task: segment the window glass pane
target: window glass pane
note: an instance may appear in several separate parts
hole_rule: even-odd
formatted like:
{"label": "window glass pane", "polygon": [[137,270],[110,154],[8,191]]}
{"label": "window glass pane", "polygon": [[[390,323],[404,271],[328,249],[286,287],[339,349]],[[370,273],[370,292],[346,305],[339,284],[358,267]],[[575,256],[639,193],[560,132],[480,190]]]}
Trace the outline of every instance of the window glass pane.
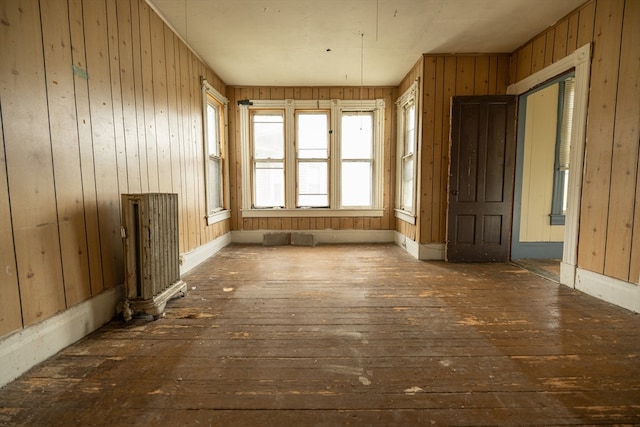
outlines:
{"label": "window glass pane", "polygon": [[325,113],[297,113],[297,140],[298,158],[328,158],[328,115]]}
{"label": "window glass pane", "polygon": [[414,160],[412,156],[407,158],[403,159],[402,180],[402,199],[401,208],[406,210],[411,211],[413,206],[414,168]]}
{"label": "window glass pane", "polygon": [[343,161],[341,173],[341,188],[342,206],[346,206],[363,207],[372,205],[372,177],[371,162],[355,162]]}
{"label": "window glass pane", "polygon": [[207,106],[207,140],[208,152],[209,156],[219,156],[218,129],[219,118],[218,113],[218,108],[208,103]]}
{"label": "window glass pane", "polygon": [[222,208],[221,175],[221,159],[217,158],[209,160],[208,170],[209,176],[209,184],[207,188],[208,206],[210,213],[218,209]]}
{"label": "window glass pane", "polygon": [[256,162],[255,166],[254,187],[255,207],[280,207],[284,206],[284,162]]}
{"label": "window glass pane", "polygon": [[307,207],[324,207],[328,206],[328,166],[326,161],[324,162],[300,162],[298,165],[298,206]]}
{"label": "window glass pane", "polygon": [[259,159],[284,159],[284,119],[282,114],[255,114],[253,117],[253,132],[254,158]]}
{"label": "window glass pane", "polygon": [[361,112],[359,113],[353,113],[343,114],[342,118],[341,135],[341,159],[371,159],[373,150],[373,114],[370,112]]}
{"label": "window glass pane", "polygon": [[404,110],[405,116],[405,155],[414,153],[415,149],[415,104],[412,104]]}

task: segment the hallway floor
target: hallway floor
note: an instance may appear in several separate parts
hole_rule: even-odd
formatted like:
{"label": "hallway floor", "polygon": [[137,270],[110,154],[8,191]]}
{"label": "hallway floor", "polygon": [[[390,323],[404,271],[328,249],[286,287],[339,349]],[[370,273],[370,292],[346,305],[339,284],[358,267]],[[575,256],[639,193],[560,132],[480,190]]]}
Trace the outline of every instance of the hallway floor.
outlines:
{"label": "hallway floor", "polygon": [[354,245],[303,247],[270,247],[230,245],[185,276],[190,294],[169,302],[164,318],[137,317],[127,324],[119,318],[0,389],[0,425],[59,426],[163,425],[172,426],[376,426],[587,425],[640,424],[640,316],[552,282],[513,264],[456,264],[417,261],[396,245]]}

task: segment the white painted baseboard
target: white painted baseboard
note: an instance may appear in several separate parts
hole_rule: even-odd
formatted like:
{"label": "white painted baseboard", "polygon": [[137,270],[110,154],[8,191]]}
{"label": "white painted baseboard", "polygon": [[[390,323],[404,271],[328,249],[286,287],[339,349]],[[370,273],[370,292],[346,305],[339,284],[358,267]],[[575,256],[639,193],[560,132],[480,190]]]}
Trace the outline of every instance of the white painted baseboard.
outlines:
{"label": "white painted baseboard", "polygon": [[0,340],[0,359],[1,363],[0,376],[0,387],[15,379],[33,367],[112,320],[116,312],[116,306],[124,297],[124,287],[121,285],[115,288],[111,288],[88,300],[80,303],[48,319],[6,337]]}
{"label": "white painted baseboard", "polygon": [[232,242],[232,233],[226,233],[226,234],[215,239],[189,252],[183,253],[180,256],[180,274],[183,275],[228,245]]}
{"label": "white painted baseboard", "polygon": [[393,243],[395,231],[391,230],[279,230],[275,231],[267,230],[255,230],[251,231],[231,231],[231,240],[233,243],[252,244],[262,244],[263,240],[263,235],[267,233],[278,232],[278,233],[287,232],[309,233],[314,235],[316,243],[321,244],[361,243]]}
{"label": "white painted baseboard", "polygon": [[399,232],[395,232],[395,242],[415,258],[421,260],[445,260],[445,245],[442,243],[438,243],[420,244],[408,238]]}
{"label": "white painted baseboard", "polygon": [[577,268],[576,273],[575,289],[576,289],[600,299],[635,312],[640,313],[640,286],[579,268]]}

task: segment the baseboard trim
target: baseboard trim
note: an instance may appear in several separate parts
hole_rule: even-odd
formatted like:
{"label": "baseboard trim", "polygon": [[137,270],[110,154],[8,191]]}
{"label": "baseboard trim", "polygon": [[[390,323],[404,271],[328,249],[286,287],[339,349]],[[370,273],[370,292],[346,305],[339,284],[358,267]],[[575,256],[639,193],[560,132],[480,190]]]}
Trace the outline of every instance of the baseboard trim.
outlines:
{"label": "baseboard trim", "polygon": [[107,323],[114,318],[116,311],[116,306],[124,297],[124,285],[109,289],[94,297],[78,304],[39,323],[26,328],[0,340],[0,360],[2,360],[2,369],[0,369],[0,387],[12,381],[39,363],[44,361]]}
{"label": "baseboard trim", "polygon": [[183,275],[210,257],[214,255],[219,251],[230,244],[232,241],[232,233],[227,233],[190,251],[180,255],[180,274]]}
{"label": "baseboard trim", "polygon": [[605,301],[640,314],[640,286],[627,282],[579,268],[576,271],[575,289]]}
{"label": "baseboard trim", "polygon": [[[277,230],[277,232],[313,234],[316,243],[321,244],[368,243],[394,243],[394,230]],[[276,232],[272,230],[253,230],[249,231],[231,231],[231,242],[245,244],[263,244],[263,234]]]}
{"label": "baseboard trim", "polygon": [[404,249],[415,258],[419,260],[445,260],[445,245],[442,243],[436,243],[420,244],[407,237],[399,232],[395,232],[395,243]]}

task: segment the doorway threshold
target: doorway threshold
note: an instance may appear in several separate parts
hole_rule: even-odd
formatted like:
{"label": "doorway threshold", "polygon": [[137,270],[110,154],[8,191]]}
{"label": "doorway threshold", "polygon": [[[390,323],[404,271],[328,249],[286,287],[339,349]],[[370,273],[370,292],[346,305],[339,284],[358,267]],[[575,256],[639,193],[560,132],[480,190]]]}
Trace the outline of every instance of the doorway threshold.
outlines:
{"label": "doorway threshold", "polygon": [[560,259],[537,259],[527,258],[525,259],[520,259],[512,261],[512,263],[548,280],[558,283],[560,282]]}

